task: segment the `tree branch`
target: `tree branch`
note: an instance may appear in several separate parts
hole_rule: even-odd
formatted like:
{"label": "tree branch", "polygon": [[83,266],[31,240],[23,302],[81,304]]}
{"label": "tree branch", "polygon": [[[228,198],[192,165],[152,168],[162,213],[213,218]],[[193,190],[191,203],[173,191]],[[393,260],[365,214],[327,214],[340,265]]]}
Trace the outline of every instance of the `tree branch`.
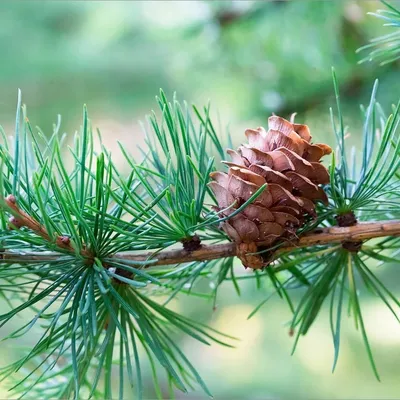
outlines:
{"label": "tree branch", "polygon": [[[9,194],[4,200],[5,204],[8,206],[8,210],[12,215],[9,220],[9,225],[11,229],[18,229],[23,226],[28,228],[35,232],[39,236],[47,241],[52,242],[54,241],[50,236],[45,227],[24,211],[20,209],[17,203],[15,196]],[[55,243],[57,246],[68,251],[72,253],[75,251],[68,236],[58,235],[55,238]],[[82,256],[87,257],[91,255],[88,251],[84,249],[80,252]]]}
{"label": "tree branch", "polygon": [[[339,227],[319,228],[300,237],[296,243],[286,244],[277,250],[276,255],[301,247],[308,247],[318,245],[338,243],[345,241],[361,241],[379,237],[396,236],[400,236],[400,219],[391,221],[360,223],[350,227]],[[147,266],[157,266],[177,264],[196,261],[205,261],[229,257],[236,256],[236,243],[229,243],[210,245],[202,245],[200,249],[193,251],[188,251],[184,249],[175,249],[162,251],[158,253],[154,252],[139,253],[131,252],[125,252],[117,253],[110,257],[115,259],[142,262],[151,260],[155,262]],[[62,255],[55,252],[43,254],[39,252],[27,252],[21,253],[10,251],[1,251],[0,258],[4,261],[14,263],[50,261],[55,260]]]}

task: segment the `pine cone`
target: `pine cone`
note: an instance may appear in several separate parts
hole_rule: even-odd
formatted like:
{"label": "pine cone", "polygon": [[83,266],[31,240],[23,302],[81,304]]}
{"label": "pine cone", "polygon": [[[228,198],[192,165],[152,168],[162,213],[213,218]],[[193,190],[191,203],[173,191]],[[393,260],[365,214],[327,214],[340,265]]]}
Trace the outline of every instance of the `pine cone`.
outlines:
{"label": "pine cone", "polygon": [[209,184],[215,194],[218,204],[217,210],[221,217],[228,216],[252,196],[266,182],[268,187],[250,204],[239,213],[221,224],[221,227],[238,246],[238,256],[246,267],[258,269],[269,263],[259,256],[246,255],[245,248],[254,253],[255,249],[272,247],[278,240],[295,238],[296,231],[306,223],[307,219],[316,217],[315,204],[318,200],[327,203],[328,199],[325,192],[319,185],[329,183],[329,175],[327,169],[320,162],[321,157],[331,153],[332,149],[326,144],[311,144],[311,136],[307,125],[295,124],[277,116],[271,116],[268,121],[269,129],[267,133],[262,127],[245,131],[249,143],[240,146],[237,152],[228,148],[227,152],[231,158],[231,162],[223,161],[229,168],[228,173],[214,171],[211,175],[213,181]]}

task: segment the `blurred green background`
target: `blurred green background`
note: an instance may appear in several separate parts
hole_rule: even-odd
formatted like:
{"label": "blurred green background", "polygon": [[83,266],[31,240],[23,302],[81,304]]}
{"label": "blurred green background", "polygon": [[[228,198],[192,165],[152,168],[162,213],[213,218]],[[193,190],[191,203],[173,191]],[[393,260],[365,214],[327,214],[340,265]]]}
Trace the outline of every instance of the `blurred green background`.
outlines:
{"label": "blurred green background", "polygon": [[[340,83],[345,121],[350,127],[350,142],[360,144],[362,122],[358,104],[366,104],[375,78],[380,80],[379,101],[387,109],[400,98],[400,74],[398,62],[382,68],[375,64],[356,64],[363,57],[354,51],[373,37],[391,31],[381,26],[382,22],[366,14],[384,6],[376,1],[336,1],[176,1],[108,1],[0,2],[0,122],[10,136],[13,131],[17,89],[21,88],[31,122],[49,133],[58,113],[62,114],[62,129],[70,135],[79,128],[83,103],[87,103],[93,126],[99,128],[108,147],[117,154],[116,139],[123,141],[132,153],[137,154],[136,146],[143,143],[143,135],[138,122],[156,105],[154,98],[161,87],[170,95],[176,90],[179,99],[202,106],[210,100],[223,135],[228,124],[235,146],[242,141],[244,128],[264,125],[272,112],[285,116],[298,111],[297,121],[309,124],[315,140],[335,145],[328,108],[334,105],[331,66],[335,67]],[[274,298],[251,320],[245,320],[253,308],[266,296],[268,289],[257,291],[254,282],[244,281],[240,298],[228,282],[219,293],[217,310],[213,311],[212,303],[183,296],[173,306],[180,311],[241,339],[236,349],[227,349],[214,345],[209,348],[182,337],[182,346],[202,375],[217,399],[315,398],[320,399],[377,399],[400,398],[400,328],[385,307],[372,299],[365,298],[363,311],[382,380],[381,384],[374,379],[359,333],[355,330],[351,319],[345,320],[340,360],[335,374],[331,374],[333,351],[327,312],[323,313],[307,337],[303,338],[295,354],[290,356],[293,341],[285,324],[290,317],[286,304]],[[22,352],[15,343],[26,344],[36,340],[32,336],[16,342],[4,342],[0,349],[3,362]],[[395,273],[385,269],[380,276],[400,295]],[[201,391],[188,395],[189,399],[204,399]],[[2,383],[0,397],[8,397]],[[13,328],[1,328],[2,337]],[[152,396],[149,373],[149,399]]]}

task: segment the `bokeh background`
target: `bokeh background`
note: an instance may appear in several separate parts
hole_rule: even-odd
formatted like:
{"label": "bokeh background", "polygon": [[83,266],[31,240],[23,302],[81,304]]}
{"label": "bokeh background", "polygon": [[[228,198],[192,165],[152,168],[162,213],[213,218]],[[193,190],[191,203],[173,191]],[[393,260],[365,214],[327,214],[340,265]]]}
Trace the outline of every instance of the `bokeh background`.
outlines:
{"label": "bokeh background", "polygon": [[[155,97],[161,87],[170,95],[176,90],[179,99],[202,106],[210,100],[223,135],[227,125],[236,146],[242,141],[244,128],[264,125],[272,111],[285,117],[297,111],[297,120],[309,124],[314,138],[335,145],[328,108],[334,104],[331,66],[335,67],[340,84],[345,121],[350,127],[350,142],[360,144],[362,122],[358,104],[366,104],[375,78],[380,81],[378,98],[386,110],[400,99],[400,72],[398,63],[382,67],[372,63],[357,64],[363,56],[354,51],[373,37],[391,31],[378,20],[366,14],[384,6],[376,1],[192,1],[106,1],[0,2],[0,122],[9,135],[13,132],[17,90],[21,88],[31,122],[49,134],[58,114],[62,115],[62,130],[72,135],[80,127],[82,104],[87,103],[93,126],[99,128],[108,147],[117,153],[116,140],[122,140],[133,154],[138,154],[136,147],[144,142],[139,123],[156,106]],[[290,316],[285,304],[274,297],[248,322],[247,317],[270,289],[257,290],[253,281],[243,281],[240,297],[229,282],[219,292],[217,309],[213,310],[211,302],[183,296],[173,306],[180,311],[241,339],[235,350],[214,346],[209,348],[183,337],[181,344],[208,384],[216,399],[311,399],[379,399],[400,398],[400,328],[390,313],[378,302],[365,297],[363,312],[382,382],[374,380],[360,336],[350,318],[344,322],[341,354],[336,372],[332,376],[333,347],[329,327],[328,314],[323,312],[308,336],[302,339],[294,356],[290,355],[293,342],[286,325]],[[35,341],[34,335],[0,345],[2,363],[21,353],[20,346]],[[386,266],[380,275],[399,296],[398,274]],[[196,391],[186,398],[202,400],[206,396]],[[0,397],[7,397],[6,386],[0,383]],[[150,378],[148,373],[148,398],[152,397]],[[13,327],[0,328],[3,337]]]}

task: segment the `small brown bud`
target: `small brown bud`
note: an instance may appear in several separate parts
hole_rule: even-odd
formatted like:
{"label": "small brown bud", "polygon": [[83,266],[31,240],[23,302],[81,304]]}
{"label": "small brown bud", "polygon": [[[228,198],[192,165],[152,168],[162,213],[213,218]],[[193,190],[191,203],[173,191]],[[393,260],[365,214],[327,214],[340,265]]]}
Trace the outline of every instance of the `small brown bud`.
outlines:
{"label": "small brown bud", "polygon": [[108,317],[104,324],[103,329],[106,330],[108,329],[109,323],[109,319]]}
{"label": "small brown bud", "polygon": [[21,228],[23,225],[22,221],[17,218],[13,216],[12,215],[9,219],[9,227],[10,229]]}
{"label": "small brown bud", "polygon": [[61,235],[63,236],[59,236],[58,239],[63,245],[69,245],[70,243],[70,237],[69,237],[65,235]]}
{"label": "small brown bud", "polygon": [[6,201],[13,204],[16,204],[16,199],[14,195],[11,194],[6,197]]}
{"label": "small brown bud", "polygon": [[183,247],[186,251],[190,252],[198,250],[202,247],[201,242],[201,240],[198,235],[194,235],[194,236],[183,239],[181,241],[183,245]]}
{"label": "small brown bud", "polygon": [[335,216],[338,226],[343,227],[348,227],[353,226],[357,224],[357,219],[353,211],[351,211]]}
{"label": "small brown bud", "polygon": [[354,241],[348,240],[350,241],[343,241],[342,244],[342,248],[352,253],[356,253],[361,250],[363,243],[362,241]]}

